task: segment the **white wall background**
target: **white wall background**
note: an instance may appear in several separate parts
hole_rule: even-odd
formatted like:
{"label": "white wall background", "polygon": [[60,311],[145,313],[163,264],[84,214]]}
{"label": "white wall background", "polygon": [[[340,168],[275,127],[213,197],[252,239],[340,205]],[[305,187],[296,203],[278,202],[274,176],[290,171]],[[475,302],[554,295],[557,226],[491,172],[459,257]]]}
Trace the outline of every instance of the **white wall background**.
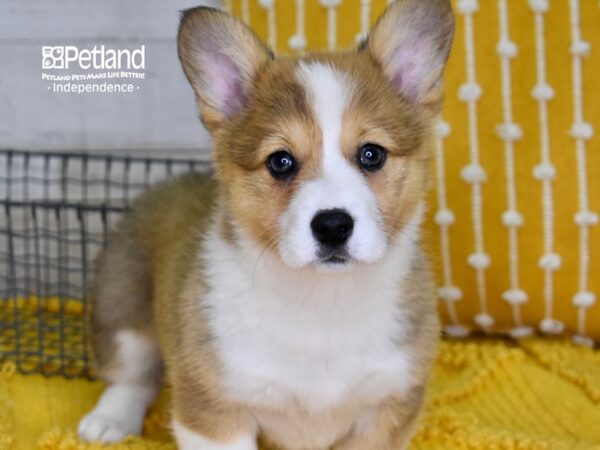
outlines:
{"label": "white wall background", "polygon": [[[209,147],[209,138],[197,118],[192,91],[183,74],[177,57],[175,40],[180,10],[204,3],[216,6],[217,0],[0,0],[0,148],[43,150],[112,150],[139,151],[146,153],[168,150],[178,154],[189,154]],[[48,82],[41,79],[41,45],[74,45],[87,48],[103,44],[108,47],[131,48],[144,44],[146,48],[146,79],[140,83],[141,89],[132,93],[92,94],[54,93],[48,90]]]}

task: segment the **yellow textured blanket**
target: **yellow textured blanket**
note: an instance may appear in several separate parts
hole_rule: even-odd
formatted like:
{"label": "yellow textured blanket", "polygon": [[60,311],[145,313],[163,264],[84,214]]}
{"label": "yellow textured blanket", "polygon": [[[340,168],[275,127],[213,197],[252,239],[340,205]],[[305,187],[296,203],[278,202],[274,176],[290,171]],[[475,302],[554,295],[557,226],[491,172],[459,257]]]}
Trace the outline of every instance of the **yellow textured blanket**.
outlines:
{"label": "yellow textured blanket", "polygon": [[[600,450],[600,352],[574,346],[565,340],[529,339],[518,344],[496,340],[473,340],[442,343],[436,364],[424,417],[411,449],[453,450],[458,449],[533,449]],[[74,432],[78,419],[91,408],[102,387],[100,383],[38,376],[22,376],[14,373],[14,366],[7,362],[0,372],[0,450],[86,450],[102,448],[124,450],[175,450],[168,431],[168,416],[165,409],[168,393],[164,393],[146,419],[144,439],[135,438],[119,445],[105,447],[82,443],[75,437]]]}

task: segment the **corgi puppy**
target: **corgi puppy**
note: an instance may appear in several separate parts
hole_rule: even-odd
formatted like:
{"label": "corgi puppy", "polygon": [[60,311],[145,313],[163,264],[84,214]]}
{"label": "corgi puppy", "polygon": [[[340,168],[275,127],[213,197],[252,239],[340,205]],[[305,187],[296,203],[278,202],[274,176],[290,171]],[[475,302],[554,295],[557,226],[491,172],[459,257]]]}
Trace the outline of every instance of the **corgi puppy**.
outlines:
{"label": "corgi puppy", "polygon": [[80,421],[79,436],[88,441],[114,442],[141,431],[144,416],[163,379],[172,387],[172,428],[179,450],[255,450],[261,446],[289,450],[397,450],[407,447],[421,409],[439,332],[430,268],[418,241],[432,147],[432,130],[441,106],[443,69],[451,46],[454,24],[449,0],[398,0],[391,5],[356,51],[277,58],[246,25],[223,11],[199,7],[183,12],[178,38],[178,50],[183,69],[194,91],[201,119],[213,136],[214,178],[192,174],[159,185],[142,196],[114,231],[98,261],[93,290],[92,338],[99,376],[108,384],[94,409]]}

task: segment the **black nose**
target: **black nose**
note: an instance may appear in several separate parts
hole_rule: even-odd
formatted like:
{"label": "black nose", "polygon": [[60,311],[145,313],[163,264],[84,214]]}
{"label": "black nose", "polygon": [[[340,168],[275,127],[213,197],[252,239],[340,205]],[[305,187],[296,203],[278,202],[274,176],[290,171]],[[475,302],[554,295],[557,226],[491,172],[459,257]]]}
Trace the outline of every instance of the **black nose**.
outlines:
{"label": "black nose", "polygon": [[343,210],[337,209],[321,211],[317,213],[311,222],[311,227],[314,237],[321,243],[333,247],[338,246],[345,243],[351,235],[354,224],[354,220],[348,213]]}

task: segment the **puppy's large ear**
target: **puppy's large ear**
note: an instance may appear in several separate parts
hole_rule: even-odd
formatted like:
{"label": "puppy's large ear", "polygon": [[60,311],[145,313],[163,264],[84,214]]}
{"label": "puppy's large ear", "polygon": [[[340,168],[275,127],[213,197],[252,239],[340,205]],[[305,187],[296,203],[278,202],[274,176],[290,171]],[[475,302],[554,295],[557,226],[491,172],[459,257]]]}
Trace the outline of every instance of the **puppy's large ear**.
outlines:
{"label": "puppy's large ear", "polygon": [[201,117],[207,128],[213,130],[225,120],[235,115],[245,106],[250,88],[257,70],[271,58],[272,54],[250,28],[225,12],[205,7],[198,7],[183,12],[178,36],[178,54],[185,73],[195,92]]}
{"label": "puppy's large ear", "polygon": [[449,54],[454,32],[454,19],[449,0],[396,0],[387,10],[373,28],[363,49],[369,52],[378,61],[387,77],[405,98],[413,102],[437,108],[443,95],[442,78],[443,70]]}

